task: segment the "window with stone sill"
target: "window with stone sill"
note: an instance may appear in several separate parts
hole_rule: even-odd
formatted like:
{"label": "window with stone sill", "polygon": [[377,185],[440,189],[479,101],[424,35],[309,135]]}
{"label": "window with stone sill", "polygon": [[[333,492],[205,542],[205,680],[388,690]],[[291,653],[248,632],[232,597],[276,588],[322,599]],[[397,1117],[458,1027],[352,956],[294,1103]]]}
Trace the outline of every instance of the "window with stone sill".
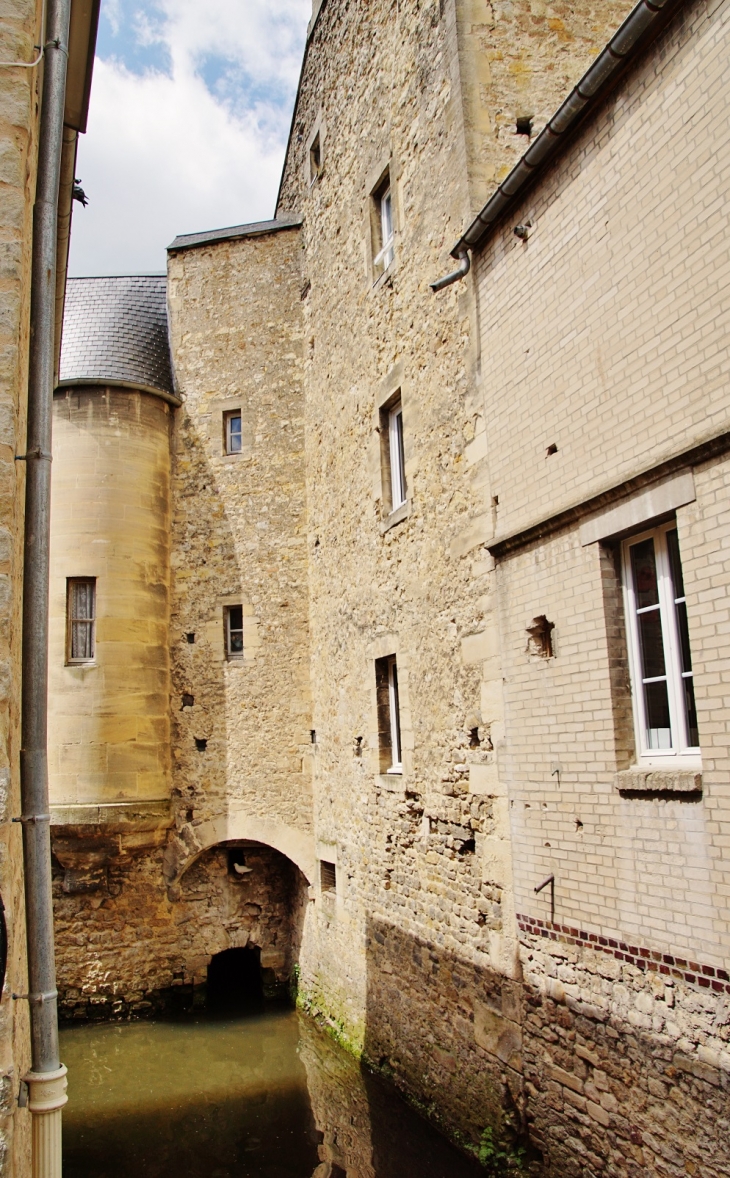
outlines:
{"label": "window with stone sill", "polygon": [[630,537],[622,543],[622,566],[627,637],[637,751],[637,768],[676,770],[701,768],[701,757],[695,699],[686,601],[676,522],[672,521]]}
{"label": "window with stone sill", "polygon": [[224,413],[223,417],[224,451],[228,455],[241,453],[242,447],[242,416],[240,408]]}
{"label": "window with stone sill", "polygon": [[224,608],[225,642],[226,657],[230,661],[243,659],[243,628],[242,605],[231,605]]}
{"label": "window with stone sill", "polygon": [[93,663],[95,658],[96,584],[96,578],[67,578],[67,616],[66,659],[67,665],[76,665]]}
{"label": "window with stone sill", "polygon": [[397,659],[395,654],[375,661],[379,746],[379,764],[380,774],[402,775],[402,750]]}

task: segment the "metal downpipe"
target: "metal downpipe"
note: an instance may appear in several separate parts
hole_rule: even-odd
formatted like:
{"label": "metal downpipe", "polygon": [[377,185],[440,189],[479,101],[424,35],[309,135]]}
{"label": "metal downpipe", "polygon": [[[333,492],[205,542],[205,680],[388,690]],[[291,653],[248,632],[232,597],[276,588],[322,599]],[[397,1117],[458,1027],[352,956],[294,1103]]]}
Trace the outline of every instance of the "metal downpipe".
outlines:
{"label": "metal downpipe", "polygon": [[460,252],[459,256],[460,260],[458,268],[452,272],[430,284],[431,290],[436,293],[466,276],[469,272],[471,267],[471,260],[468,251],[465,249]]}
{"label": "metal downpipe", "polygon": [[33,1123],[33,1178],[61,1178],[61,1109],[66,1100],[65,1070],[59,1058],[51,879],[50,826],[47,763],[48,623],[52,409],[54,374],[57,220],[71,0],[48,0],[44,47],[45,52],[36,195],[33,218],[27,444],[22,651],[21,789],[31,1038],[32,1070],[25,1078],[30,1088],[29,1106]]}

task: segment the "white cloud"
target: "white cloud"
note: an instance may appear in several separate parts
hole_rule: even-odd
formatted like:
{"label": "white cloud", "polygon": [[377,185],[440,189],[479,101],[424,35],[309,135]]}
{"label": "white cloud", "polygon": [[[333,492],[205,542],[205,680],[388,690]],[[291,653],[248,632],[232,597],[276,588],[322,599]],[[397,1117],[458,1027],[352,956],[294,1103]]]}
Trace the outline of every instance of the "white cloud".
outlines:
{"label": "white cloud", "polygon": [[[96,59],[87,136],[81,136],[77,169],[90,200],[88,207],[74,206],[70,274],[128,273],[165,269],[165,247],[176,234],[266,218],[272,216],[311,0],[164,0],[143,10],[144,22],[124,8],[124,0],[110,7],[108,18],[113,35],[123,29],[120,50]],[[135,72],[134,48],[151,45],[158,58],[157,67]]]}

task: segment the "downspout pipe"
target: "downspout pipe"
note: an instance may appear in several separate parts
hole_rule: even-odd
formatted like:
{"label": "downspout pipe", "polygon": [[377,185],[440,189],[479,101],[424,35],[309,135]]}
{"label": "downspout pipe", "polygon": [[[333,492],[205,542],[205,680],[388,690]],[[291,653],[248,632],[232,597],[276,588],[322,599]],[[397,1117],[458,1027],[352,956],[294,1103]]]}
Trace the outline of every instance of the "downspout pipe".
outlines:
{"label": "downspout pipe", "polygon": [[466,276],[469,272],[471,267],[471,260],[467,249],[462,249],[459,254],[460,262],[458,268],[452,272],[430,284],[431,290],[436,293]]}
{"label": "downspout pipe", "polygon": [[45,53],[36,191],[33,218],[26,479],[22,648],[21,790],[24,863],[32,1069],[27,1077],[32,1125],[33,1178],[61,1178],[61,1109],[66,1100],[66,1069],[60,1064],[51,885],[51,860],[47,752],[48,631],[52,408],[54,378],[57,224],[71,0],[48,0],[44,48]]}

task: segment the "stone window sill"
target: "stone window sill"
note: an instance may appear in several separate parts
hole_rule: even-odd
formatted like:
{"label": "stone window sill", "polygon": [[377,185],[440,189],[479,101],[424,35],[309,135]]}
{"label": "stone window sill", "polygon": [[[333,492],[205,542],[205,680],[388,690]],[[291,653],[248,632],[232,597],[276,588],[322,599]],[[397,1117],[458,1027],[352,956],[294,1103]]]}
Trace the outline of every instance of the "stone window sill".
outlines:
{"label": "stone window sill", "polygon": [[402,792],[404,788],[403,781],[403,773],[386,773],[378,775],[378,784],[386,791],[395,793]]}
{"label": "stone window sill", "polygon": [[407,500],[388,515],[381,523],[381,534],[385,534],[389,530],[409,517],[410,513],[410,500]]}
{"label": "stone window sill", "polygon": [[630,797],[635,796],[656,796],[677,795],[693,799],[702,796],[702,772],[696,769],[643,769],[633,766],[630,770],[616,772],[614,779],[616,788],[621,795]]}

